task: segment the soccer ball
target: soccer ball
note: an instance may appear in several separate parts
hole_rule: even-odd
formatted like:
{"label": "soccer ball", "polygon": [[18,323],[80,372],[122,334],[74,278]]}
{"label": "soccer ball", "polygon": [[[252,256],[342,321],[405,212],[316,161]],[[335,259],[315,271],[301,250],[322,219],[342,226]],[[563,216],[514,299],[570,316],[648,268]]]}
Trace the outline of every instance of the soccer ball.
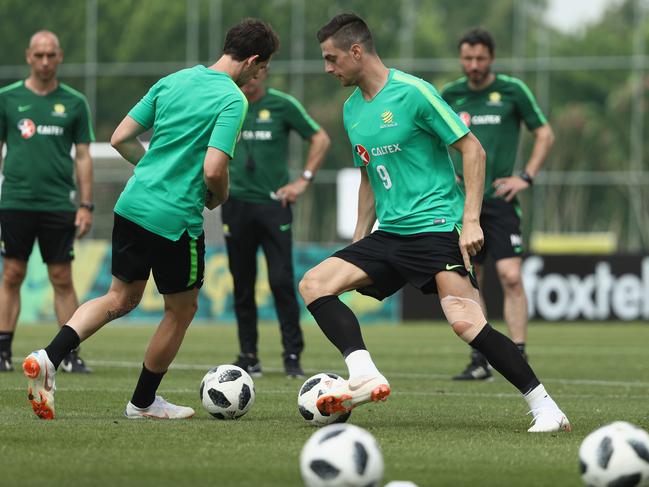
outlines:
{"label": "soccer ball", "polygon": [[232,365],[220,365],[209,370],[201,381],[200,390],[200,396],[203,407],[214,417],[218,419],[235,419],[245,415],[254,402],[255,398],[254,384],[248,373],[238,366]]}
{"label": "soccer ball", "polygon": [[609,486],[622,486],[626,487],[641,486],[649,486],[649,433],[627,422],[617,421],[591,432],[583,441],[579,450],[579,456],[581,476],[585,484],[592,487]]}
{"label": "soccer ball", "polygon": [[317,399],[324,393],[345,381],[339,376],[332,373],[319,373],[307,379],[301,387],[299,391],[297,401],[298,405],[298,409],[303,418],[310,424],[318,426],[322,426],[334,423],[345,423],[350,416],[352,412],[342,413],[324,414],[320,412],[316,406]]}
{"label": "soccer ball", "polygon": [[315,432],[305,444],[300,454],[300,465],[302,477],[306,487],[333,487],[337,486],[352,487],[378,487],[383,476],[384,464],[381,452],[375,438],[366,430],[350,424],[333,424],[324,427]]}

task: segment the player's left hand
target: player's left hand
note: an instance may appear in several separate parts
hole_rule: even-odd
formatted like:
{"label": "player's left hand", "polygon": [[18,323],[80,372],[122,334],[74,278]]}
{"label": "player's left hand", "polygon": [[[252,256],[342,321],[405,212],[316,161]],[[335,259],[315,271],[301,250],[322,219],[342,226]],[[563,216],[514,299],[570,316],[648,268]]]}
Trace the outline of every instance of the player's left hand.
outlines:
{"label": "player's left hand", "polygon": [[482,249],[484,242],[483,232],[479,224],[480,223],[463,222],[462,228],[459,240],[459,244],[465,268],[469,272],[471,272],[471,264],[470,257],[474,256]]}
{"label": "player's left hand", "polygon": [[77,229],[77,238],[81,238],[85,236],[89,231],[92,225],[92,212],[85,208],[78,208],[77,213],[76,211],[75,225]]}
{"label": "player's left hand", "polygon": [[509,202],[521,191],[528,188],[529,184],[521,178],[516,176],[510,176],[512,177],[499,178],[493,181],[493,185],[496,190],[495,195],[504,197],[505,200]]}
{"label": "player's left hand", "polygon": [[301,178],[280,188],[275,192],[276,197],[281,203],[283,207],[287,206],[289,204],[295,203],[298,197],[305,191],[309,184],[309,182]]}

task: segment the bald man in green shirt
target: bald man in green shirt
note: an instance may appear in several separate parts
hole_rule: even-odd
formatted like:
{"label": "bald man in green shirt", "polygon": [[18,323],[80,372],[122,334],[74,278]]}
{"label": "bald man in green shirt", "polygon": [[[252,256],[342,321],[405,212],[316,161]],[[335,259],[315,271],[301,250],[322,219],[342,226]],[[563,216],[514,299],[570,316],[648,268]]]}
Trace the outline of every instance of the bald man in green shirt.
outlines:
{"label": "bald man in green shirt", "polygon": [[[2,282],[0,286],[0,372],[12,372],[12,342],[20,311],[20,291],[27,272],[28,261],[36,239],[54,291],[54,307],[59,326],[63,326],[79,306],[72,278],[75,233],[79,239],[87,234],[92,224],[92,160],[90,154],[90,144],[94,139],[90,110],[85,96],[57,79],[57,69],[64,56],[56,34],[43,30],[32,35],[26,55],[31,72],[27,79],[18,81],[0,89],[0,163],[4,177],[0,202],[0,252],[3,258]],[[90,371],[78,354],[78,350],[73,350],[63,360],[62,369],[67,372],[86,373]],[[3,164],[1,150],[6,141],[7,154]],[[73,144],[75,149],[74,159],[69,155]]]}

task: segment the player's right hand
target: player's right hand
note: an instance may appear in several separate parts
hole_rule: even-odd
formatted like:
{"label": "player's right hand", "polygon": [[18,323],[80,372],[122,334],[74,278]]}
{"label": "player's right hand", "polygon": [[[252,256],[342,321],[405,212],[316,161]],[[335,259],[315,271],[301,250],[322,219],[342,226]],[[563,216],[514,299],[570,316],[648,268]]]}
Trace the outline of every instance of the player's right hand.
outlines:
{"label": "player's right hand", "polygon": [[479,223],[468,222],[464,222],[463,225],[459,240],[459,244],[465,268],[469,272],[471,272],[471,257],[476,255],[482,248],[484,244],[484,238],[482,230]]}
{"label": "player's right hand", "polygon": [[207,190],[206,196],[205,199],[205,205],[204,205],[207,209],[212,210],[217,207],[219,203],[210,190]]}

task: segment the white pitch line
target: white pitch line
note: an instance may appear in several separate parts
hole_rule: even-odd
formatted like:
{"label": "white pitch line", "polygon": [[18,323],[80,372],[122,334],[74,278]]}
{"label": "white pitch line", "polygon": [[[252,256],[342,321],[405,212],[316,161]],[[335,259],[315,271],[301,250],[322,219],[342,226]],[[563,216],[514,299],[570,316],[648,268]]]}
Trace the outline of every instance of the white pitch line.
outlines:
{"label": "white pitch line", "polygon": [[[472,397],[495,398],[519,398],[522,396],[518,393],[496,393],[474,392],[430,391],[393,391],[391,396],[417,397],[441,397],[445,396],[454,397]],[[605,395],[597,394],[560,394],[561,399],[571,398],[582,399],[617,399],[621,397],[632,400],[647,400],[647,395],[629,395],[609,394]],[[119,393],[130,394],[131,388],[92,388],[70,387],[59,387],[56,392],[112,393]],[[292,395],[297,393],[298,387],[294,389],[261,389],[257,388],[257,394]],[[198,389],[181,388],[169,389],[163,389],[159,392],[163,394],[196,394]],[[24,391],[25,388],[11,387],[13,388],[0,388],[0,390],[9,391]]]}
{"label": "white pitch line", "polygon": [[[581,379],[549,378],[542,378],[544,383],[554,383],[572,385],[586,385],[608,387],[618,387],[649,388],[649,382],[640,382],[609,380]],[[421,379],[448,380],[449,376],[441,374],[431,374],[400,372],[388,372],[384,375],[391,377],[400,378]],[[118,361],[88,361],[89,365],[124,368],[141,368],[142,364],[138,362]],[[182,370],[201,370],[206,371],[214,366],[214,364],[179,364],[172,364],[170,368]],[[264,370],[275,373],[281,373],[284,369],[264,367]],[[309,373],[317,373],[322,371],[313,369],[304,370]],[[343,373],[343,370],[328,370],[328,372]]]}

